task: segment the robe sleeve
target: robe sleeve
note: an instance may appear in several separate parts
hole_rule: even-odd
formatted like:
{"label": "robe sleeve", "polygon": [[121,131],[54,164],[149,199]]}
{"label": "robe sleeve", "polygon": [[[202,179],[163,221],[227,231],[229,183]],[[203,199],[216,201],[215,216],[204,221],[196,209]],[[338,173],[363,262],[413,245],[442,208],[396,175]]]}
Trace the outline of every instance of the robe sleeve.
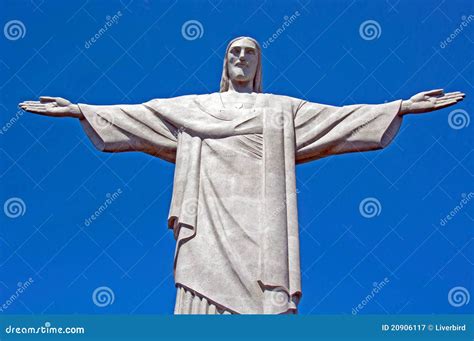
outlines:
{"label": "robe sleeve", "polygon": [[389,103],[374,105],[353,105],[337,107],[302,101],[298,107],[295,114],[296,154],[296,163],[301,163],[314,160],[331,155],[380,149],[386,147],[396,135],[403,119],[398,115],[402,100],[397,100]]}
{"label": "robe sleeve", "polygon": [[152,110],[146,104],[128,105],[116,105],[104,106],[81,104],[78,105],[84,117],[81,121],[81,125],[96,148],[101,151],[110,152],[141,151],[171,162],[175,161],[176,155],[178,130],[171,124],[161,118]]}

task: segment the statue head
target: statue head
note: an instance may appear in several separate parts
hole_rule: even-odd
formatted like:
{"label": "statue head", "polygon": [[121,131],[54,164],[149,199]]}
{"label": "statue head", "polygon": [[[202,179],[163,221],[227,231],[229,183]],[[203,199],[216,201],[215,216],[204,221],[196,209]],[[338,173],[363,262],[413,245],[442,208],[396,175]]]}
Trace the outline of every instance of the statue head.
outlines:
{"label": "statue head", "polygon": [[248,37],[238,37],[230,41],[228,45],[224,56],[223,71],[220,86],[220,92],[224,92],[229,90],[229,81],[246,82],[252,82],[253,86],[253,92],[262,93],[262,74],[261,51],[261,47],[255,39]]}

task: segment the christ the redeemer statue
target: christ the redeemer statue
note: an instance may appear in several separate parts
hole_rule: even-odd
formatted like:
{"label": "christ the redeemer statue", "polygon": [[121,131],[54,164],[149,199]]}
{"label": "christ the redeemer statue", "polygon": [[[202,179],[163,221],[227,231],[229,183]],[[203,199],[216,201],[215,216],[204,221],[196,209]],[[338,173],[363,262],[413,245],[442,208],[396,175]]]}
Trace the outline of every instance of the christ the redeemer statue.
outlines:
{"label": "christ the redeemer statue", "polygon": [[430,112],[450,106],[465,98],[462,92],[444,93],[442,89],[422,92],[408,99],[375,105],[358,104],[339,107],[320,104],[286,96],[262,93],[261,48],[255,39],[240,36],[230,42],[225,53],[220,92],[154,100],[138,105],[100,105],[74,104],[59,97],[40,97],[40,101],[27,101],[20,104],[21,109],[46,116],[78,118],[91,141],[99,150],[109,152],[141,151],[176,164],[173,193],[168,223],[176,239],[174,271],[177,294],[175,314],[269,314],[296,313],[301,294],[295,165],[335,154],[375,150],[386,147],[396,135],[405,114]]}

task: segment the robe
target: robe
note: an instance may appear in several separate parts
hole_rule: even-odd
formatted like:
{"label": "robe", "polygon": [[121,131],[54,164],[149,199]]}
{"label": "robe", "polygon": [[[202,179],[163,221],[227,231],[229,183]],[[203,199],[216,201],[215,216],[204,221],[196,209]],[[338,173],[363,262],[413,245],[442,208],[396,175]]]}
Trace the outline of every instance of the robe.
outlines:
{"label": "robe", "polygon": [[320,104],[281,95],[254,93],[255,101],[252,108],[229,108],[224,105],[220,93],[151,100],[143,104],[102,106],[78,104],[85,118],[80,123],[97,149],[108,152],[140,151],[175,163],[174,185],[168,223],[176,238],[176,250],[174,260],[174,276],[177,287],[227,312],[241,314],[275,314],[295,312],[302,293],[301,289],[295,165],[331,155],[380,149],[388,145],[397,133],[402,121],[400,114],[401,100],[377,105],[352,105],[339,107]]}

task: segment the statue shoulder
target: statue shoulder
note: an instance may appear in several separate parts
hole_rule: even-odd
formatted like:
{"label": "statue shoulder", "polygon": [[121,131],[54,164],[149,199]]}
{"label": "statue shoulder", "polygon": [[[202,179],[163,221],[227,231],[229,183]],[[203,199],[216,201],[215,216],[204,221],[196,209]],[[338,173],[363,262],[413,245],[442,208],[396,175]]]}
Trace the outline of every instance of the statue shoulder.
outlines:
{"label": "statue shoulder", "polygon": [[158,104],[172,104],[189,105],[196,101],[197,100],[201,100],[205,98],[210,95],[188,94],[190,95],[183,95],[174,97],[162,98],[156,98],[149,101],[144,104],[151,104],[149,105]]}
{"label": "statue shoulder", "polygon": [[289,106],[295,110],[299,107],[304,103],[307,101],[301,99],[289,96],[277,94],[267,93],[263,93],[262,95],[266,96],[267,103],[272,103],[276,105],[282,105]]}
{"label": "statue shoulder", "polygon": [[284,101],[301,101],[301,99],[285,95],[269,93],[262,93],[262,95],[267,96],[272,99]]}

